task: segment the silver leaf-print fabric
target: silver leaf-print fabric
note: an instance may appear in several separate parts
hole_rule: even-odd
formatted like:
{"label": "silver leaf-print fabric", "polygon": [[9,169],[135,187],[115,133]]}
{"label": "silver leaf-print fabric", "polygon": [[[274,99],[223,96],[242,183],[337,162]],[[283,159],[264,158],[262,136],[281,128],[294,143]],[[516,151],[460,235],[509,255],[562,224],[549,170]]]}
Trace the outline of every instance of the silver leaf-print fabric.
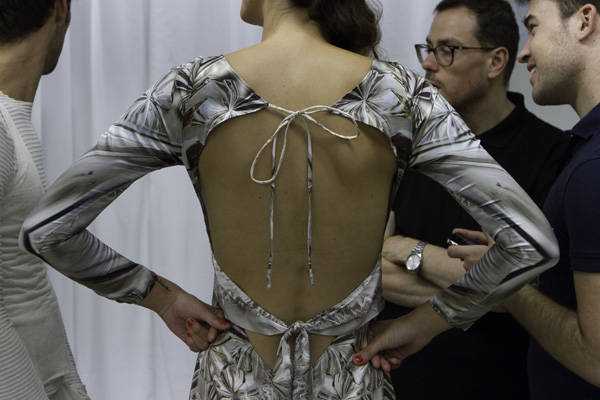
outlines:
{"label": "silver leaf-print fabric", "polygon": [[326,400],[392,400],[396,398],[387,373],[372,368],[369,364],[358,366],[350,361],[352,356],[367,344],[367,325],[349,334],[337,337],[313,365],[308,374],[310,385],[302,398],[292,394],[291,376],[277,371],[279,364],[272,370],[268,369],[254,350],[244,331],[236,327],[224,333],[205,351],[199,354],[193,378],[190,400],[214,400],[228,399],[251,400],[290,400],[303,399]]}
{"label": "silver leaf-print fabric", "polygon": [[[270,379],[267,384],[286,389],[281,392],[288,397],[274,397],[274,398],[306,400],[316,398],[315,391],[324,392],[324,388],[314,386],[314,371],[311,365],[308,333],[336,337],[351,335],[362,327],[366,327],[369,321],[376,317],[383,308],[384,304],[381,294],[381,265],[379,261],[369,276],[341,302],[323,311],[308,321],[297,321],[289,326],[262,308],[246,295],[225,273],[214,261],[215,276],[213,302],[223,310],[226,318],[237,327],[268,336],[283,334],[277,352],[277,361]],[[366,388],[370,381],[358,381],[351,387],[363,396],[367,393]],[[341,364],[351,363],[352,352],[337,361]],[[292,361],[292,352],[288,343],[289,338],[295,342]],[[341,379],[345,368],[335,376]],[[373,399],[386,399],[389,397],[373,397]],[[382,375],[379,379],[380,383],[385,380]],[[383,373],[374,369],[373,374]],[[338,397],[319,397],[325,399]],[[263,397],[268,400],[273,397]],[[361,399],[367,397],[356,397]],[[359,385],[363,390],[359,390]]]}
{"label": "silver leaf-print fabric", "polygon": [[[269,104],[255,93],[235,72],[223,56],[200,58],[171,70],[132,105],[128,112],[101,136],[96,146],[78,160],[51,186],[39,205],[25,222],[21,235],[22,246],[63,273],[109,298],[124,302],[139,302],[148,292],[156,278],[153,272],[117,253],[86,230],[93,219],[135,180],[157,169],[178,165],[185,166],[201,202],[202,189],[198,178],[197,163],[208,136],[216,126],[234,117],[241,117],[267,108]],[[359,84],[331,107],[348,113],[357,121],[374,127],[387,137],[398,162],[397,180],[389,188],[392,197],[405,167],[413,167],[443,185],[496,242],[479,263],[460,280],[431,300],[434,309],[456,327],[465,328],[524,284],[556,262],[558,249],[552,230],[541,212],[518,185],[485,151],[458,115],[439,93],[420,76],[395,63],[375,60],[369,72]],[[273,385],[291,384],[287,376]],[[232,372],[230,381],[236,385],[236,375]]]}

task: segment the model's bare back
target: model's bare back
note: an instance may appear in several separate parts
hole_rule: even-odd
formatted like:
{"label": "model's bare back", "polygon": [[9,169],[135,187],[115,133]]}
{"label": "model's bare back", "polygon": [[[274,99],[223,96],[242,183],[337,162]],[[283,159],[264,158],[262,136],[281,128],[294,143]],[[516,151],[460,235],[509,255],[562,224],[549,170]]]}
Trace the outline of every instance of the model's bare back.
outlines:
{"label": "model's bare back", "polygon": [[[260,185],[250,179],[250,166],[258,150],[273,133],[286,114],[272,109],[267,109],[251,115],[233,119],[216,128],[209,138],[199,165],[204,198],[215,257],[222,269],[251,298],[266,310],[287,323],[308,319],[342,300],[363,281],[375,265],[381,248],[391,185],[395,170],[395,160],[386,136],[372,128],[361,125],[359,139],[344,140],[328,134],[316,125],[309,123],[313,152],[312,236],[312,263],[316,285],[310,285],[307,263],[308,196],[307,191],[307,142],[304,124],[299,119],[291,125],[285,157],[276,184],[274,251],[271,289],[266,288],[269,248],[269,213],[270,185]],[[319,55],[310,61],[288,59],[281,62],[264,61],[258,69],[257,56],[251,49],[227,56],[232,67],[264,99],[272,104],[292,110],[298,110],[314,105],[332,105],[357,85],[370,69],[370,59],[333,49],[333,56]],[[316,119],[332,130],[346,136],[355,135],[355,129],[351,120],[327,113],[315,114]],[[274,360],[279,337],[266,338],[248,333],[255,347],[268,365]],[[271,152],[269,148],[257,162],[256,176],[259,180],[271,177]],[[310,338],[314,357],[331,342],[331,338]]]}

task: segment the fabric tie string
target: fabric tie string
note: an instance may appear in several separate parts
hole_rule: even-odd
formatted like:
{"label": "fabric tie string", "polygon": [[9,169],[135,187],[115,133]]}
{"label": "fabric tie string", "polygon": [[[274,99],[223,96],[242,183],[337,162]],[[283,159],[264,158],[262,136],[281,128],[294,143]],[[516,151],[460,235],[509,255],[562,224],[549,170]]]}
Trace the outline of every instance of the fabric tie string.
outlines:
{"label": "fabric tie string", "polygon": [[[312,384],[310,374],[310,368],[311,362],[310,357],[309,336],[304,322],[298,321],[291,325],[281,338],[278,350],[277,358],[279,361],[274,369],[274,381],[292,381],[292,389],[291,398],[300,399],[300,394],[312,393]],[[294,361],[291,360],[291,350],[288,341],[295,336],[294,355]]]}
{"label": "fabric tie string", "polygon": [[[257,184],[269,184],[271,188],[270,206],[269,215],[270,220],[269,225],[270,236],[269,257],[267,272],[267,288],[271,288],[271,276],[274,248],[274,210],[275,182],[279,174],[284,159],[287,146],[287,138],[290,126],[297,118],[301,118],[304,125],[307,138],[308,180],[307,188],[308,198],[307,254],[307,263],[310,283],[314,286],[314,277],[312,267],[312,256],[311,251],[312,233],[312,186],[313,174],[312,167],[313,157],[311,133],[309,127],[309,122],[318,126],[327,133],[343,140],[354,140],[360,136],[360,128],[354,116],[349,113],[329,106],[319,105],[312,106],[298,111],[292,111],[269,103],[269,108],[288,114],[280,123],[273,134],[258,151],[252,163],[250,170],[250,177]],[[330,112],[335,115],[340,115],[352,120],[356,133],[352,136],[344,136],[328,128],[311,115],[322,112]],[[270,146],[272,146],[271,163],[271,178],[264,180],[255,178],[255,171],[256,165],[262,154]],[[283,141],[279,155],[277,155],[277,141],[279,136],[283,131]]]}

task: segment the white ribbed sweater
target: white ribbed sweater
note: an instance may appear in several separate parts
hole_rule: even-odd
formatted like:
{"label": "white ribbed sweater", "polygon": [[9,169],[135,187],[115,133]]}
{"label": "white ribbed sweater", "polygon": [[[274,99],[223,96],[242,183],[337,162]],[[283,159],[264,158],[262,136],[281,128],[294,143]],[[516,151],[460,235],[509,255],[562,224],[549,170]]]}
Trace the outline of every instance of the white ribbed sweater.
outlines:
{"label": "white ribbed sweater", "polygon": [[56,298],[46,275],[45,265],[41,261],[20,249],[18,243],[19,232],[25,218],[37,204],[44,192],[46,181],[42,146],[31,121],[32,104],[15,100],[0,92],[0,400],[33,399],[46,399],[45,391],[50,399],[84,399],[88,398],[76,372],[62,322]]}

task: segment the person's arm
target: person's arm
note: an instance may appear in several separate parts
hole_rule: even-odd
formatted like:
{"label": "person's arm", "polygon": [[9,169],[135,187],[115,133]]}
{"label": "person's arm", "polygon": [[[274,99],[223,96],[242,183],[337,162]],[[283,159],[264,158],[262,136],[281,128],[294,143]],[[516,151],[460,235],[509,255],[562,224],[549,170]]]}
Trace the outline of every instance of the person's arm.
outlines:
{"label": "person's arm", "polygon": [[[441,184],[496,242],[479,262],[458,281],[425,304],[417,308],[411,313],[398,319],[383,332],[375,337],[367,347],[360,352],[355,362],[361,363],[374,357],[373,364],[387,370],[399,364],[403,358],[419,350],[438,334],[452,326],[465,329],[537,275],[555,264],[558,258],[558,247],[553,232],[541,211],[505,170],[480,146],[479,141],[454,110],[426,80],[399,67],[396,80],[400,83],[398,93],[408,89],[410,101],[404,104],[411,109],[402,114],[412,119],[412,130],[400,133],[410,137],[412,145],[408,164]],[[411,324],[421,324],[419,329]]]}
{"label": "person's arm", "polygon": [[[590,383],[600,387],[600,213],[597,207],[600,201],[600,192],[589,189],[589,183],[597,180],[597,172],[600,168],[600,160],[593,160],[579,167],[572,175],[565,192],[564,212],[570,243],[569,260],[574,270],[574,285],[577,301],[577,310],[571,310],[555,302],[529,284],[507,299],[504,306],[525,328],[538,342],[547,351],[563,365]],[[482,251],[474,246],[457,246],[448,250],[449,255],[465,258],[465,268],[469,267],[466,260],[470,263],[482,255]],[[486,243],[486,238],[482,233],[464,230],[457,230],[462,234],[481,243]]]}
{"label": "person's arm", "polygon": [[[163,168],[183,164],[183,158],[181,142],[183,125],[182,104],[185,94],[182,86],[190,79],[183,67],[173,69],[133,104],[124,116],[99,138],[97,145],[78,160],[52,184],[36,209],[25,220],[21,233],[21,244],[28,251],[39,257],[65,275],[92,289],[102,296],[121,302],[138,304],[144,300],[154,303],[153,298],[161,291],[160,279],[149,269],[119,254],[85,229],[105,208],[136,180],[153,171]],[[160,317],[178,326],[169,326],[174,332],[186,327],[185,319],[166,316],[163,312]],[[198,300],[190,307],[196,310],[189,317],[206,314],[210,307]],[[182,299],[190,300],[184,296],[176,296],[171,299],[175,305]],[[181,290],[174,288],[171,294]]]}
{"label": "person's arm", "polygon": [[416,275],[407,271],[403,265],[405,259],[401,262],[393,262],[386,258],[386,248],[385,244],[392,236],[395,231],[395,214],[392,210],[389,216],[384,235],[384,247],[382,251],[382,282],[383,296],[386,300],[398,305],[409,307],[416,307],[426,302],[432,297],[439,292],[439,288]]}
{"label": "person's arm", "polygon": [[176,68],[135,102],[123,117],[99,137],[96,145],[79,159],[51,185],[37,207],[25,220],[21,233],[21,242],[25,249],[42,259],[63,274],[92,289],[102,296],[124,303],[138,303],[147,295],[156,279],[156,275],[145,267],[126,258],[109,247],[88,231],[87,226],[131,184],[148,173],[163,168],[182,164],[180,142],[183,118],[179,106],[181,94],[175,87],[177,72]]}
{"label": "person's arm", "polygon": [[[557,303],[530,285],[525,286],[506,300],[503,306],[539,343],[546,350],[559,362],[576,374],[596,386],[600,386],[600,315],[597,310],[600,303],[600,273],[574,272],[574,281],[577,298],[577,310],[571,310]],[[476,249],[469,249],[464,246],[459,246],[448,251],[457,257],[461,256],[473,259],[481,257],[483,253]],[[478,232],[472,232],[473,236]]]}
{"label": "person's arm", "polygon": [[560,363],[593,385],[600,386],[600,273],[592,273],[574,272],[575,289],[577,294],[577,310],[571,310],[558,304],[532,287],[528,285],[509,298],[504,304],[505,308],[513,315],[538,342],[545,349]]}
{"label": "person's arm", "polygon": [[395,212],[391,211],[386,227],[384,237],[384,243],[382,251],[382,280],[383,296],[386,300],[395,304],[407,307],[416,307],[428,301],[443,289],[449,286],[466,273],[461,263],[447,256],[445,249],[429,244],[425,245],[423,263],[418,274],[407,271],[404,264],[410,253],[419,241],[399,235],[392,235],[395,231]]}
{"label": "person's arm", "polygon": [[483,148],[461,118],[434,88],[423,80],[417,82],[412,106],[413,126],[413,145],[409,165],[441,184],[496,242],[477,264],[455,283],[433,298],[431,302],[436,311],[455,327],[466,329],[476,320],[504,300],[534,277],[555,264],[558,258],[558,247],[552,230],[542,212],[514,180]]}
{"label": "person's arm", "polygon": [[[419,269],[419,274],[422,281],[436,286],[440,289],[445,289],[462,277],[466,272],[461,262],[448,256],[445,248],[433,245],[429,243],[424,247],[422,265]],[[403,265],[413,249],[420,240],[404,236],[396,235],[385,240],[382,252],[383,257],[395,264]]]}
{"label": "person's arm", "polygon": [[600,167],[600,158],[585,162],[572,172],[564,192],[564,203],[562,207],[569,243],[568,254],[564,255],[573,270],[577,309],[572,311],[558,304],[533,288],[527,287],[520,291],[506,302],[505,306],[518,321],[525,327],[544,349],[566,367],[594,385],[600,386],[600,213],[598,207],[600,200],[600,192],[590,185],[596,184]]}
{"label": "person's arm", "polygon": [[189,346],[192,351],[198,352],[207,348],[209,343],[216,339],[218,331],[228,329],[231,325],[224,319],[224,314],[220,309],[207,305],[172,282],[159,276],[149,293],[138,305],[149,309],[158,314],[173,333]]}
{"label": "person's arm", "polygon": [[[595,385],[600,387],[600,314],[598,310],[600,303],[600,273],[574,272],[574,281],[577,298],[577,310],[572,310],[560,305],[530,285],[525,286],[506,300],[503,306],[539,343],[546,350],[559,362],[582,378]],[[484,254],[480,249],[470,248],[475,246],[456,246],[448,250],[449,254],[456,257],[466,257],[470,260],[475,260]],[[474,239],[480,233],[480,242],[485,239],[480,232],[461,230],[462,234],[467,234]]]}
{"label": "person's arm", "polygon": [[403,265],[398,265],[391,262],[384,257],[382,260],[382,279],[383,297],[389,302],[406,307],[416,307],[429,301],[435,295],[440,292],[440,288],[427,281],[415,274],[407,271]]}

